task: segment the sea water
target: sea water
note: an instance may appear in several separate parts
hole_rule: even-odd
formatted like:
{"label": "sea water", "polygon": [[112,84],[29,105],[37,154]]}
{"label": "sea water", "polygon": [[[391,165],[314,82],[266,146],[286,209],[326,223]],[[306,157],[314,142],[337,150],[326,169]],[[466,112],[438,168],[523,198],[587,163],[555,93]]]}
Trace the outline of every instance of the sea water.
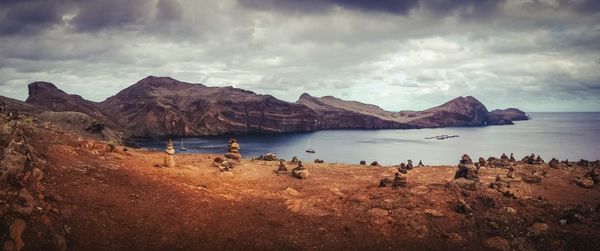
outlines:
{"label": "sea water", "polygon": [[[456,164],[463,153],[469,154],[474,160],[480,157],[499,156],[503,153],[512,153],[519,159],[532,153],[539,154],[547,161],[553,157],[572,160],[586,159],[595,160],[600,158],[600,112],[590,113],[530,113],[532,119],[527,121],[516,121],[514,125],[475,127],[459,127],[430,129],[390,130],[326,130],[302,133],[231,135],[207,137],[192,137],[184,139],[184,145],[187,151],[179,151],[180,138],[175,138],[178,154],[197,153],[225,153],[227,149],[227,142],[230,137],[236,137],[241,147],[241,154],[247,158],[274,152],[279,158],[290,159],[295,155],[305,161],[311,162],[317,158],[327,162],[358,163],[362,160],[369,162],[376,161],[385,165],[394,165],[411,159],[416,164],[421,159],[425,165]],[[140,147],[158,150],[164,150],[166,139],[137,139],[137,143]],[[459,137],[442,140],[425,138],[440,135],[459,135]],[[307,148],[315,149],[315,154],[305,152]]]}

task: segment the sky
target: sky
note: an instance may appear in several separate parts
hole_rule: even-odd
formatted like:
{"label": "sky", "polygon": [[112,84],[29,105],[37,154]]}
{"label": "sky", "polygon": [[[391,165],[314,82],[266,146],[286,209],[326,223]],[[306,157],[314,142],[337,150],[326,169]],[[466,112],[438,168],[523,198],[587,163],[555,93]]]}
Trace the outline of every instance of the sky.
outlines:
{"label": "sky", "polygon": [[302,0],[221,0],[217,1],[155,0],[0,0],[0,95],[23,100],[27,98],[27,84],[34,81],[49,81],[69,93],[74,93],[92,101],[101,101],[147,76],[169,76],[182,81],[215,86],[234,86],[293,102],[304,92],[317,96],[331,95],[345,99],[375,104],[387,110],[420,110],[435,106],[458,96],[475,96],[490,109],[516,107],[526,111],[600,111],[600,1],[594,0],[403,0]]}

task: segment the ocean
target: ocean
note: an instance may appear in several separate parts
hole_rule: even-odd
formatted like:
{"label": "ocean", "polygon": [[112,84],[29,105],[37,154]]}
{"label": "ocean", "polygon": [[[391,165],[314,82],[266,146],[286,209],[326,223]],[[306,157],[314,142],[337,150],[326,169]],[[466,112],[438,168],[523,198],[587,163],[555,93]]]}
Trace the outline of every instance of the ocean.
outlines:
{"label": "ocean", "polygon": [[[517,159],[532,153],[539,154],[546,162],[552,158],[575,160],[584,159],[595,160],[600,158],[600,112],[587,112],[583,113],[528,113],[533,119],[526,121],[516,121],[514,125],[475,127],[459,127],[430,129],[390,130],[326,130],[302,133],[258,134],[227,136],[195,137],[183,138],[184,145],[189,151],[179,151],[181,138],[175,138],[177,154],[202,153],[226,153],[228,139],[234,137],[238,139],[243,157],[247,158],[274,152],[278,157],[290,160],[294,155],[306,162],[311,162],[318,158],[327,162],[356,163],[364,159],[368,164],[373,161],[386,165],[394,165],[411,159],[416,165],[421,159],[425,165],[456,164],[463,153],[469,154],[475,161],[480,156],[486,158],[493,156],[499,157],[503,153],[513,153]],[[164,150],[167,139],[137,139],[136,142],[140,147],[155,150]],[[442,140],[425,138],[440,135],[459,135],[459,137]],[[315,153],[306,153],[307,148],[315,149]]]}

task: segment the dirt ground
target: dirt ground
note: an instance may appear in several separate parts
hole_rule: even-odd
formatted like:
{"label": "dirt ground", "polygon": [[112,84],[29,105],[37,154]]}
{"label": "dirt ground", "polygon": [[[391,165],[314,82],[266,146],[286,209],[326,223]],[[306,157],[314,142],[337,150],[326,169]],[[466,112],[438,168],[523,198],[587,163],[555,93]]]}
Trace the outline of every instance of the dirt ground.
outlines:
{"label": "dirt ground", "polygon": [[[548,175],[538,184],[516,182],[512,189],[517,198],[507,197],[487,186],[498,175],[505,177],[507,170],[499,168],[481,168],[480,176],[483,186],[475,191],[456,188],[452,183],[456,166],[418,167],[407,174],[408,186],[400,189],[380,188],[379,181],[385,177],[393,177],[397,168],[336,164],[305,164],[311,175],[305,180],[275,173],[278,161],[256,161],[244,159],[231,171],[223,172],[211,165],[217,155],[199,154],[178,154],[175,158],[177,166],[173,168],[161,167],[165,153],[131,149],[124,151],[120,147],[114,152],[100,150],[93,153],[64,145],[53,147],[48,158],[56,172],[48,173],[46,186],[62,196],[59,211],[66,217],[69,230],[68,247],[73,250],[293,250],[391,250],[490,249],[484,242],[493,236],[506,239],[512,249],[527,250],[598,249],[599,223],[596,211],[600,201],[600,188],[585,189],[571,183],[575,176],[583,175],[584,169],[548,169]],[[579,212],[584,219],[561,226],[559,222],[567,211],[579,208],[590,208],[591,212]],[[459,213],[456,209],[460,199],[472,206],[472,214]],[[517,168],[517,174],[524,175],[542,166],[522,165]],[[534,223],[545,223],[549,229],[532,234]]]}

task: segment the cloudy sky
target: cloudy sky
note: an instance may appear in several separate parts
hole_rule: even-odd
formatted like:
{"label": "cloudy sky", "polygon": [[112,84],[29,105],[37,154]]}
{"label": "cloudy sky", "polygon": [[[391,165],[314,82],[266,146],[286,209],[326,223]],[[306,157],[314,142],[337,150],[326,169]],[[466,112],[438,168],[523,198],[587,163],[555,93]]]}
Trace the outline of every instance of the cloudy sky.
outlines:
{"label": "cloudy sky", "polygon": [[53,82],[61,89],[95,101],[101,101],[148,75],[169,76],[184,81],[216,86],[234,86],[294,102],[303,91],[318,96],[329,95],[376,104],[388,110],[422,109],[437,105],[457,96],[472,95],[481,100],[489,109],[515,107],[528,111],[600,111],[600,0],[457,0],[379,0],[221,0],[217,1],[153,0],[104,0],[94,1],[72,0],[0,0],[0,94],[23,100],[27,97],[27,83],[38,80]]}

